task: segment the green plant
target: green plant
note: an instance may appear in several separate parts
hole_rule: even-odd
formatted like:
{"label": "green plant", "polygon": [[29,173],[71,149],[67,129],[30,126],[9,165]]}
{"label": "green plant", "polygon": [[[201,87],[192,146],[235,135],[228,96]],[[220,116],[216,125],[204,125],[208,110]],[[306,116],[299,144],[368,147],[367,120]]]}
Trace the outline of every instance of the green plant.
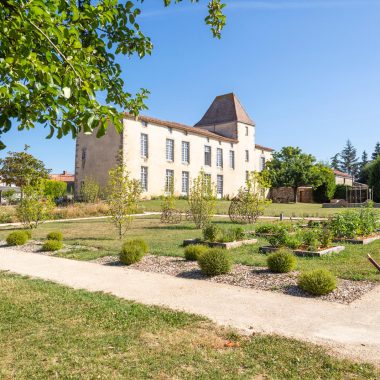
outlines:
{"label": "green plant", "polygon": [[332,273],[327,270],[323,269],[318,269],[311,271],[302,273],[299,277],[298,282],[298,286],[305,291],[313,295],[322,295],[327,294],[333,291],[336,287],[337,282],[335,277]]}
{"label": "green plant", "polygon": [[42,248],[43,251],[57,251],[61,249],[62,249],[63,245],[62,241],[54,240],[46,240],[43,245]]}
{"label": "green plant", "polygon": [[107,191],[107,201],[109,208],[109,215],[111,216],[111,220],[117,229],[119,239],[122,239],[123,236],[127,231],[132,221],[132,215],[136,213],[137,205],[142,190],[140,181],[130,178],[129,174],[120,156],[121,163],[109,172],[109,179]]}
{"label": "green plant", "polygon": [[193,183],[190,189],[188,201],[189,209],[192,218],[197,228],[203,228],[211,222],[212,218],[215,213],[216,200],[216,196],[215,185],[211,181],[210,176],[209,178],[202,169],[199,174],[193,181]]}
{"label": "green plant", "polygon": [[190,245],[185,248],[184,253],[185,259],[189,261],[197,261],[200,256],[204,254],[207,250],[208,249],[206,246],[200,245]]}
{"label": "green plant", "polygon": [[233,262],[232,258],[230,254],[227,250],[223,249],[211,248],[213,249],[209,249],[202,255],[197,260],[203,274],[210,276],[214,276],[228,273],[232,270]]}
{"label": "green plant", "polygon": [[44,181],[40,180],[33,185],[28,185],[24,187],[23,192],[23,197],[21,201],[16,210],[18,218],[22,222],[25,227],[30,228],[37,228],[39,224],[50,217],[51,217],[53,210],[55,206],[50,198],[45,198],[44,191]]}
{"label": "green plant", "polygon": [[234,240],[236,241],[240,241],[245,239],[246,237],[244,228],[239,226],[232,229],[234,236]]}
{"label": "green plant", "polygon": [[49,233],[48,232],[47,238],[48,240],[52,240],[61,241],[63,240],[63,235],[61,231],[53,231]]}
{"label": "green plant", "polygon": [[100,189],[100,187],[96,180],[91,177],[85,177],[80,189],[80,197],[83,202],[90,203],[96,203],[99,197]]}
{"label": "green plant", "polygon": [[217,225],[213,224],[208,224],[208,225],[204,227],[202,231],[203,235],[203,239],[206,241],[213,242],[217,241],[218,237],[220,234],[220,229]]}
{"label": "green plant", "polygon": [[50,197],[53,200],[57,198],[62,197],[66,195],[67,189],[67,183],[62,181],[52,180],[49,179],[44,181],[44,193],[46,197]]}
{"label": "green plant", "polygon": [[298,249],[302,244],[303,243],[302,238],[298,232],[297,234],[293,235],[288,235],[286,238],[285,243],[286,247],[290,248],[291,249]]}
{"label": "green plant", "polygon": [[2,197],[6,202],[9,206],[10,205],[14,202],[15,202],[16,198],[16,190],[12,189],[10,189],[2,192]]}
{"label": "green plant", "polygon": [[26,232],[24,231],[14,231],[9,234],[6,239],[7,244],[11,246],[17,246],[25,244],[28,240],[28,236]]}
{"label": "green plant", "polygon": [[122,247],[119,257],[121,262],[127,265],[131,265],[132,264],[140,261],[148,251],[148,247],[145,241],[138,239],[130,240],[125,242]]}
{"label": "green plant", "polygon": [[312,229],[307,229],[303,231],[302,236],[303,241],[303,245],[306,246],[309,251],[317,251],[322,244],[321,237],[321,233],[319,229],[314,228]]}
{"label": "green plant", "polygon": [[26,230],[21,230],[27,235],[28,239],[31,239],[32,237],[32,233],[30,229],[24,229]]}
{"label": "green plant", "polygon": [[295,269],[297,262],[296,258],[292,252],[288,249],[282,248],[276,252],[269,255],[267,259],[267,264],[269,268],[272,272],[279,273],[287,273]]}
{"label": "green plant", "polygon": [[285,228],[281,225],[277,225],[277,227],[273,230],[272,235],[267,238],[268,241],[271,246],[276,247],[281,247],[286,246],[286,243],[289,236],[289,233],[286,228]]}

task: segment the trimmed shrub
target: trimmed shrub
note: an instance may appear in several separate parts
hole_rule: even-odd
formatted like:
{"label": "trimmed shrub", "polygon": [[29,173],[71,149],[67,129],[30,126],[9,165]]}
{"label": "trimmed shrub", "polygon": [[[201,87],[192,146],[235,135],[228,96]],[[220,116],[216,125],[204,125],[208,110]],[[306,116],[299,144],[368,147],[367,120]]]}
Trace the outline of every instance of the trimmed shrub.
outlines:
{"label": "trimmed shrub", "polygon": [[53,231],[49,233],[48,232],[47,238],[48,240],[52,240],[61,241],[63,240],[63,237],[62,232],[58,231]]}
{"label": "trimmed shrub", "polygon": [[184,252],[185,258],[186,260],[191,261],[197,261],[200,256],[204,254],[207,250],[208,249],[206,246],[200,245],[190,245],[186,247]]}
{"label": "trimmed shrub", "polygon": [[214,242],[217,240],[218,236],[220,233],[220,228],[217,226],[213,224],[210,224],[203,228],[203,237],[205,241]]}
{"label": "trimmed shrub", "polygon": [[333,291],[336,287],[336,277],[332,273],[327,270],[323,269],[318,269],[303,273],[299,277],[298,282],[298,286],[303,290],[310,294],[315,295],[322,295],[327,294]]}
{"label": "trimmed shrub", "polygon": [[32,233],[30,229],[26,229],[21,232],[23,232],[27,235],[28,239],[31,239],[32,237]]}
{"label": "trimmed shrub", "polygon": [[297,262],[296,258],[290,250],[286,249],[281,249],[276,252],[269,255],[267,259],[267,264],[269,268],[272,272],[279,273],[287,273],[295,269]]}
{"label": "trimmed shrub", "polygon": [[240,241],[245,239],[246,238],[245,231],[243,227],[239,226],[232,229],[234,236],[234,240],[236,241]]}
{"label": "trimmed shrub", "polygon": [[209,249],[202,255],[197,260],[203,274],[210,276],[214,276],[229,273],[232,269],[233,263],[232,256],[226,251],[228,250],[222,249],[213,248]]}
{"label": "trimmed shrub", "polygon": [[55,240],[46,240],[43,245],[42,250],[45,251],[57,251],[61,249],[62,249],[63,245],[61,241]]}
{"label": "trimmed shrub", "polygon": [[148,251],[148,246],[144,240],[138,239],[130,240],[125,242],[122,247],[121,251],[119,255],[119,258],[121,262],[127,265],[131,265],[132,264],[140,261]]}
{"label": "trimmed shrub", "polygon": [[6,239],[7,244],[11,246],[17,246],[25,244],[28,240],[28,236],[26,232],[24,231],[14,231],[9,234]]}

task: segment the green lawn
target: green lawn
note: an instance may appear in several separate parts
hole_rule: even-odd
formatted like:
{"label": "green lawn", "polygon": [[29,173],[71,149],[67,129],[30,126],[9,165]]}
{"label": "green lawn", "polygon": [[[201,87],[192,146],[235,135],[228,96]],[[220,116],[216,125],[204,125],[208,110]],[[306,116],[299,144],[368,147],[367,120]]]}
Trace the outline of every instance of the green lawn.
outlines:
{"label": "green lawn", "polygon": [[[76,290],[50,283],[7,274],[0,273],[0,378],[5,379],[154,379],[349,379],[377,379],[380,373],[371,365],[341,360],[328,355],[324,349],[310,344],[274,336],[255,335],[250,337],[240,336],[231,330],[219,328],[205,318],[155,307],[150,307],[122,300],[109,295]],[[226,348],[224,343],[229,339],[240,343],[240,347]]]}
{"label": "green lawn", "polygon": [[[90,220],[86,221],[79,221],[42,224],[33,234],[33,238],[41,239],[45,238],[48,232],[59,229],[63,232],[65,243],[79,246],[69,252],[58,254],[65,257],[82,260],[90,260],[100,257],[118,254],[121,244],[117,237],[112,224],[106,220]],[[305,270],[323,267],[330,270],[339,277],[348,279],[380,281],[380,274],[368,261],[366,256],[369,252],[376,260],[380,261],[380,240],[366,246],[359,246],[347,244],[345,251],[320,258],[298,258],[298,269]],[[164,225],[160,223],[158,216],[137,217],[133,222],[131,229],[125,238],[144,238],[150,246],[150,253],[160,255],[183,256],[183,249],[181,245],[184,239],[201,237],[201,231],[196,229],[192,223],[184,222],[179,225]],[[266,244],[265,239],[260,238],[258,244],[239,248],[231,251],[236,263],[258,266],[266,266],[266,256],[259,252],[259,247]],[[216,222],[224,226],[231,226],[230,220],[218,218]],[[1,229],[0,234],[0,239],[4,239],[10,230]],[[253,226],[245,226],[246,230],[251,230]]]}
{"label": "green lawn", "polygon": [[[334,214],[342,211],[342,209],[337,208],[333,209],[323,208],[321,204],[297,203],[284,204],[272,203],[266,209],[264,213],[265,216],[279,216],[282,212],[287,217],[328,217]],[[161,211],[161,200],[157,199],[154,200],[142,201],[141,204],[145,211]],[[224,200],[219,200],[216,204],[216,214],[228,214],[228,212],[230,201]],[[188,204],[186,200],[180,199],[175,202],[176,208],[184,211],[188,209]]]}

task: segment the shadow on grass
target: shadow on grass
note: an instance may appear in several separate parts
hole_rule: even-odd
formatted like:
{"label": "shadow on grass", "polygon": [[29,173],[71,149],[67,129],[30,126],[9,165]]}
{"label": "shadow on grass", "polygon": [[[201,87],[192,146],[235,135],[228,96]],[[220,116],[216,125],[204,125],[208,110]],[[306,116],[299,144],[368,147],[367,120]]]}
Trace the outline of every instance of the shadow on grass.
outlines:
{"label": "shadow on grass", "polygon": [[145,227],[145,229],[158,230],[197,230],[197,228],[195,226],[191,225],[162,225],[160,226],[155,226]]}
{"label": "shadow on grass", "polygon": [[73,238],[72,241],[106,241],[111,241],[116,240],[115,238],[107,237],[75,237],[77,238]]}

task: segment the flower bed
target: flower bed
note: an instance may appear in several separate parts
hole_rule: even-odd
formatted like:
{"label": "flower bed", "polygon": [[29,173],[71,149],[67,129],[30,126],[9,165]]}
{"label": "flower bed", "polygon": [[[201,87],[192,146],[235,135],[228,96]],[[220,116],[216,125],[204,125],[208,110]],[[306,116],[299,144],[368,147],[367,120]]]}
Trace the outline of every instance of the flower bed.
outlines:
{"label": "flower bed", "polygon": [[[312,251],[306,248],[302,249],[297,249],[293,250],[293,252],[296,256],[307,257],[319,257],[323,256],[327,254],[340,252],[344,250],[346,248],[343,246],[334,246],[332,247],[322,248],[318,250]],[[267,253],[274,252],[280,249],[279,247],[268,246],[264,246],[259,249],[261,253]]]}
{"label": "flower bed", "polygon": [[380,235],[376,235],[374,236],[364,237],[350,238],[336,238],[335,237],[334,242],[346,243],[362,245],[366,245],[371,243],[375,241],[380,239]]}
{"label": "flower bed", "polygon": [[256,239],[248,239],[239,241],[227,242],[216,242],[204,241],[200,239],[187,239],[183,241],[183,246],[194,245],[199,245],[197,244],[206,245],[215,248],[231,249],[241,247],[239,246],[245,245],[256,244],[258,240]]}

